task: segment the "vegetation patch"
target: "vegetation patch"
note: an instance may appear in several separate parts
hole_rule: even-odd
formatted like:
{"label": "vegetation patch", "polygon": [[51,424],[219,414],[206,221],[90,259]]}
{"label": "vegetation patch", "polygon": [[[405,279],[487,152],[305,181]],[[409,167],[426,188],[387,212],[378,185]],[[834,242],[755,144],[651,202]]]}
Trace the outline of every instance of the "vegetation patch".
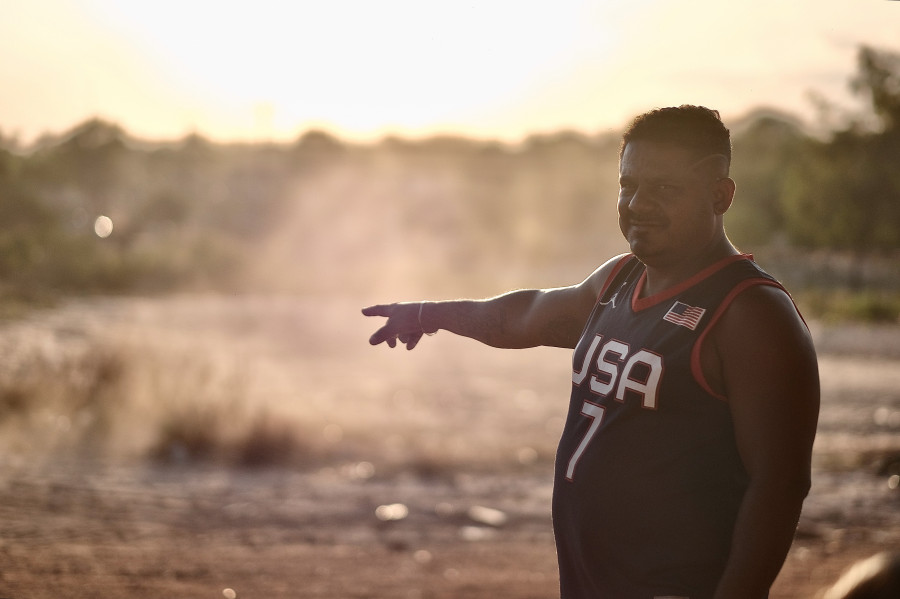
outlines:
{"label": "vegetation patch", "polygon": [[[390,137],[371,144],[351,144],[319,131],[308,131],[291,144],[219,144],[193,134],[181,140],[154,143],[133,138],[114,123],[93,119],[26,149],[0,136],[0,304],[0,314],[15,315],[22,306],[72,295],[158,293],[201,290],[234,291],[366,292],[399,282],[433,293],[494,293],[513,286],[553,287],[581,280],[606,257],[626,249],[616,224],[618,132],[587,134],[568,131],[532,136],[515,145],[445,136],[415,141]],[[784,245],[792,257],[818,252],[851,254],[859,258],[897,253],[900,241],[900,54],[861,46],[850,86],[863,108],[849,113],[822,102],[820,122],[811,126],[794,116],[762,108],[730,123],[735,157],[731,173],[739,191],[726,220],[729,235],[737,245],[759,254],[768,247]],[[826,311],[879,321],[890,318],[894,301],[872,296]],[[895,267],[887,280],[860,273],[848,288],[899,289],[898,273]],[[808,273],[799,272],[785,281],[805,280]]]}
{"label": "vegetation patch", "polygon": [[847,321],[865,322],[879,324],[900,324],[900,292],[865,290],[860,291],[815,289],[797,293],[797,300],[804,314],[810,318],[831,323]]}

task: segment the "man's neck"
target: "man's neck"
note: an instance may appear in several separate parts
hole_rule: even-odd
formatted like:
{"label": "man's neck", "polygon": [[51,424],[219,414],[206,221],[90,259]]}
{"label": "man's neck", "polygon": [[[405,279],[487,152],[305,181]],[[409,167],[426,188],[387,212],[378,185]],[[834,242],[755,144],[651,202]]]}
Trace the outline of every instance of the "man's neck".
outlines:
{"label": "man's neck", "polygon": [[647,276],[643,289],[642,296],[652,296],[671,288],[688,279],[720,260],[740,253],[730,242],[727,238],[725,238],[692,257],[671,263],[660,261],[656,263],[645,263]]}

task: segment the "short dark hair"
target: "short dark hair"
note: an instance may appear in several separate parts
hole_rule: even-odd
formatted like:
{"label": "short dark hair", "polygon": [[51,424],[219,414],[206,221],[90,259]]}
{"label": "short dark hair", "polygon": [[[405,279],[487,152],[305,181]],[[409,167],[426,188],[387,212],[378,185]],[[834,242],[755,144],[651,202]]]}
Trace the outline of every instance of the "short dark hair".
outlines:
{"label": "short dark hair", "polygon": [[731,143],[729,131],[722,122],[719,112],[704,106],[685,105],[655,109],[638,116],[633,120],[623,135],[619,154],[620,159],[628,142],[641,140],[676,144],[685,148],[696,154],[698,159],[713,154],[720,154],[727,157],[729,165],[731,160]]}

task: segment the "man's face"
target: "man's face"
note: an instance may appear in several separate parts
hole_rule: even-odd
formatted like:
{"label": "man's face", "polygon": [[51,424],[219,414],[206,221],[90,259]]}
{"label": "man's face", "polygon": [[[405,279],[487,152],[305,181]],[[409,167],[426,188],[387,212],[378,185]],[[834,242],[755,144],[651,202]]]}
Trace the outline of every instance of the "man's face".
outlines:
{"label": "man's face", "polygon": [[711,173],[706,160],[698,161],[696,156],[686,149],[674,144],[638,140],[627,143],[620,162],[620,187],[618,201],[619,226],[633,253],[648,266],[661,266],[682,262],[702,253],[724,234],[720,215],[725,211],[717,204],[716,184],[717,178]]}

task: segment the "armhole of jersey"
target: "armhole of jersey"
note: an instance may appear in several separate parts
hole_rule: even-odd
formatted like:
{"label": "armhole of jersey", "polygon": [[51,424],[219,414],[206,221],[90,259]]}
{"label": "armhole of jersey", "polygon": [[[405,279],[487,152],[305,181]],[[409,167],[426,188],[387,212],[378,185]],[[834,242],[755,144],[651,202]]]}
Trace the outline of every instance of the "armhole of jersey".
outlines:
{"label": "armhole of jersey", "polygon": [[622,256],[614,266],[612,271],[605,281],[601,290],[596,300],[599,302],[607,292],[622,270],[631,260],[635,256],[632,254],[627,254]]}
{"label": "armhole of jersey", "polygon": [[[793,299],[784,287],[776,281],[764,278],[753,278],[742,281],[728,293],[693,346],[691,356],[691,368],[693,377],[703,390],[719,400],[727,402],[727,397],[714,391],[709,384],[704,375],[700,358],[701,347],[707,336],[724,313],[738,295],[749,288],[762,285],[775,287],[784,292],[793,303]],[[802,319],[802,315],[794,304],[795,309]]]}

